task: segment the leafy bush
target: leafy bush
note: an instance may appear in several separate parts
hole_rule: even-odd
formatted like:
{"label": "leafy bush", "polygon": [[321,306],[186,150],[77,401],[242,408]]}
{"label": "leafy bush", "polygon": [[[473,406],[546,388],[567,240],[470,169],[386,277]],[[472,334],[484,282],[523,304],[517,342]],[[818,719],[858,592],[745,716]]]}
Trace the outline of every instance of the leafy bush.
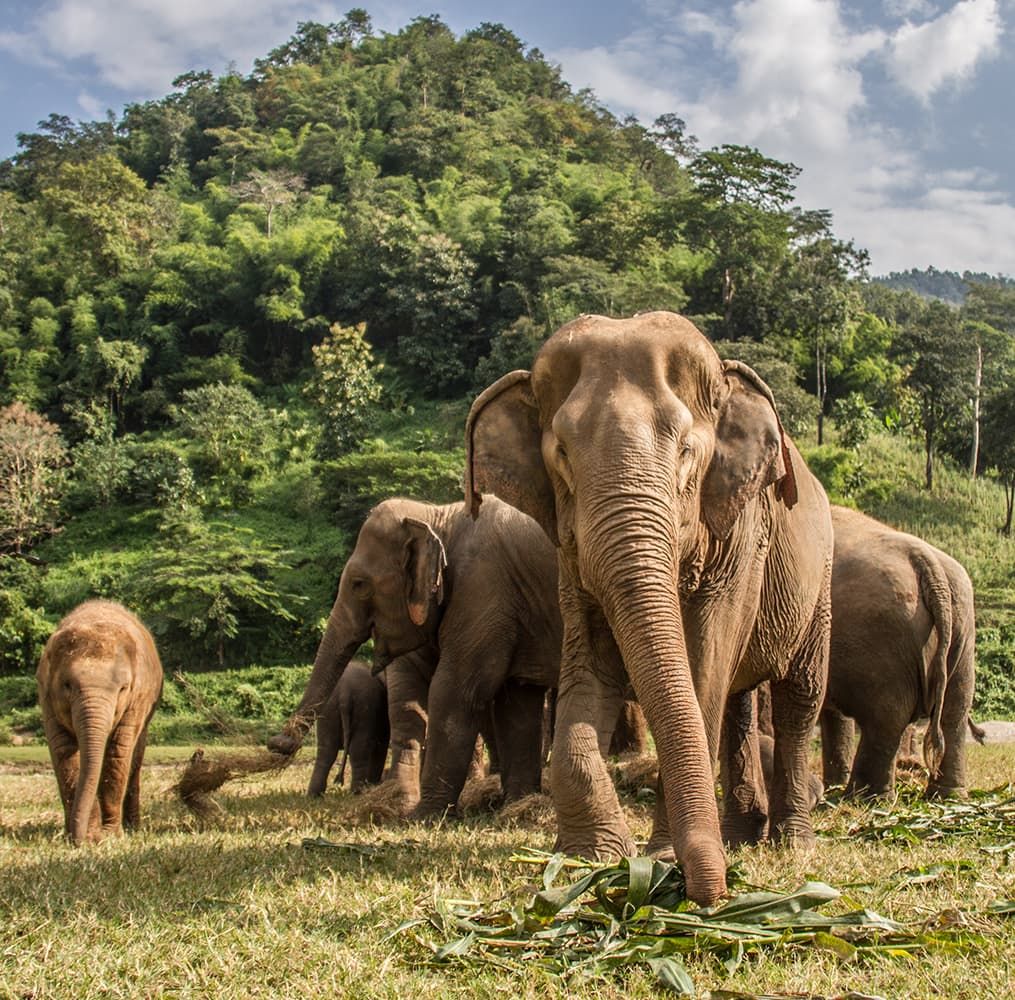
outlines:
{"label": "leafy bush", "polygon": [[210,656],[221,666],[243,662],[263,642],[265,633],[296,620],[290,608],[303,599],[294,594],[281,593],[274,577],[288,567],[285,552],[259,541],[251,530],[222,523],[205,523],[194,509],[165,511],[157,548],[128,584],[134,601],[156,636],[163,660],[173,664],[203,662]]}
{"label": "leafy bush", "polygon": [[44,600],[40,569],[21,560],[0,556],[0,673],[18,673],[34,671],[43,647],[53,627],[44,610]]}
{"label": "leafy bush", "polygon": [[433,503],[445,503],[463,499],[462,474],[465,453],[461,449],[446,453],[375,449],[350,454],[336,460],[320,464],[318,472],[326,504],[336,513],[339,526],[355,533],[373,506],[388,498],[402,496]]}
{"label": "leafy bush", "polygon": [[1015,623],[996,627],[979,627],[977,633],[977,661],[974,712],[977,718],[1002,718],[1015,719]]}
{"label": "leafy bush", "polygon": [[832,408],[832,416],[839,432],[839,441],[844,448],[854,448],[865,441],[877,429],[877,418],[873,409],[861,393],[853,392],[843,398],[835,401]]}

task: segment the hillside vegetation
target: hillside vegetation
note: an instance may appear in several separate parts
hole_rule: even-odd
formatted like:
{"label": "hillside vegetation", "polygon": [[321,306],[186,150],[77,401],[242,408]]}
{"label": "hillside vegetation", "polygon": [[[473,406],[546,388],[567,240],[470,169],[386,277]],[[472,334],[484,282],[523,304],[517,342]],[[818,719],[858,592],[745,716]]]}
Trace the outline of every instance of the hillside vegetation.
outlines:
{"label": "hillside vegetation", "polygon": [[88,595],[122,599],[151,624],[168,668],[185,671],[309,663],[357,527],[374,502],[397,493],[442,502],[460,499],[463,421],[473,394],[508,370],[526,365],[549,332],[582,311],[626,316],[645,309],[673,309],[691,316],[724,354],[753,364],[773,387],[785,423],[835,496],[941,545],[966,563],[978,591],[984,685],[978,712],[1015,713],[1011,524],[1015,479],[1015,289],[969,275],[961,309],[867,280],[865,251],[835,237],[828,211],[795,203],[796,168],[743,145],[702,149],[675,110],[650,125],[616,118],[501,24],[483,24],[457,38],[437,17],[418,18],[396,33],[378,33],[358,8],[334,24],[305,23],[245,75],[187,72],[165,98],[126,107],[117,121],[75,122],[55,115],[19,138],[19,153],[0,168],[0,672],[30,677],[43,641],[60,616]]}

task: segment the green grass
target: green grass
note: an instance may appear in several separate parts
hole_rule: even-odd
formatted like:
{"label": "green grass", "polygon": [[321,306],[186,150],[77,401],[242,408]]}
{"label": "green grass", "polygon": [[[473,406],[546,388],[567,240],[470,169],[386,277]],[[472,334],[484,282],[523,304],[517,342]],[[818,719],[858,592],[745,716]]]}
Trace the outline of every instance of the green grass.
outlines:
{"label": "green grass", "polygon": [[[532,962],[516,975],[492,968],[432,967],[430,950],[407,935],[388,936],[403,920],[430,915],[438,898],[477,899],[499,906],[530,896],[539,870],[509,861],[518,848],[552,849],[552,823],[504,825],[489,815],[437,826],[374,826],[357,823],[354,797],[334,790],[317,802],[302,795],[310,768],[303,756],[287,771],[228,785],[217,795],[226,812],[202,829],[170,794],[180,768],[149,760],[144,773],[144,829],[135,835],[76,850],[62,841],[62,815],[52,774],[36,761],[13,762],[6,751],[0,761],[0,864],[5,872],[0,902],[0,997],[306,997],[535,997],[565,995],[561,985]],[[784,948],[749,957],[732,975],[708,954],[690,956],[686,963],[698,989],[839,996],[851,990],[888,997],[1009,997],[1015,976],[1015,920],[986,914],[993,900],[1015,897],[1015,874],[1006,851],[990,852],[998,838],[970,833],[912,845],[857,840],[847,831],[877,818],[873,807],[842,805],[816,814],[821,837],[814,849],[748,848],[732,855],[747,882],[790,892],[810,878],[845,889],[829,912],[866,906],[912,927],[962,923],[970,946],[907,957],[880,955],[845,962],[832,951]],[[567,997],[652,998],[660,992],[649,972],[633,968],[594,982],[568,984]],[[970,747],[972,781],[979,787],[995,787],[1015,773],[1015,746]],[[917,867],[949,863],[954,866],[929,881],[915,881],[901,874]],[[306,850],[302,839],[320,836],[361,849]],[[627,807],[637,836],[647,835],[648,811],[633,802]]]}

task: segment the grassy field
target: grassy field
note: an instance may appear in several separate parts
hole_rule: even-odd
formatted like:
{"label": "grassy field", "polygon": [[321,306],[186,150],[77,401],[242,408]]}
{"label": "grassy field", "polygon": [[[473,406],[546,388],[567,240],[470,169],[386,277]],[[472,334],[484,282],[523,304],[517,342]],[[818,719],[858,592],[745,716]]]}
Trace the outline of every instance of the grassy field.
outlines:
{"label": "grassy field", "polygon": [[[138,997],[530,997],[559,995],[606,998],[659,996],[661,988],[647,968],[637,967],[563,985],[532,961],[517,972],[459,962],[435,968],[425,927],[390,937],[402,921],[431,914],[437,900],[448,898],[506,902],[526,898],[540,879],[539,869],[509,860],[518,849],[552,850],[552,816],[544,807],[511,824],[485,814],[434,827],[371,825],[358,818],[356,798],[337,790],[315,802],[302,795],[310,770],[306,752],[286,771],[227,785],[217,796],[224,813],[203,827],[186,812],[170,790],[180,773],[183,748],[156,748],[145,767],[143,832],[78,850],[63,842],[62,814],[43,747],[0,750],[0,928],[0,998]],[[869,806],[840,805],[818,812],[819,842],[813,849],[745,848],[732,857],[746,883],[790,892],[807,880],[822,880],[844,891],[823,913],[868,908],[913,927],[951,927],[951,944],[930,946],[926,953],[841,958],[834,949],[787,946],[748,958],[732,973],[708,953],[685,959],[700,996],[814,995],[827,998],[854,992],[887,997],[1011,997],[1015,988],[1015,918],[988,913],[992,902],[1015,898],[1015,826],[1008,824],[911,843],[869,841],[855,829],[887,818]],[[1015,745],[970,746],[972,785],[992,789],[1015,775]],[[626,804],[637,836],[648,835],[649,809],[633,798]],[[303,840],[319,836],[344,846],[312,849]],[[917,810],[906,798],[895,810]]]}

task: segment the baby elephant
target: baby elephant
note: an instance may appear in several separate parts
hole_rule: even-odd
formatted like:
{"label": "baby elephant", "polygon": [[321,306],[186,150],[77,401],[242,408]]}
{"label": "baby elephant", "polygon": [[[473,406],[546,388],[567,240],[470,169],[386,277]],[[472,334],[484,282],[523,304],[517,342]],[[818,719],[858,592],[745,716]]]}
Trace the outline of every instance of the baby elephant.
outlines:
{"label": "baby elephant", "polygon": [[352,793],[359,793],[366,785],[379,783],[383,774],[389,743],[388,698],[384,675],[374,676],[369,665],[361,660],[353,660],[349,664],[317,718],[317,750],[315,764],[308,788],[308,795],[317,796],[324,794],[329,772],[343,746],[343,759],[336,782],[340,784],[344,779],[345,760],[350,760],[352,771]]}
{"label": "baby elephant", "polygon": [[163,670],[151,634],[133,614],[117,603],[96,600],[83,603],[61,621],[43,650],[37,673],[38,694],[45,731],[65,813],[65,828],[73,843],[99,840],[102,836],[138,826],[140,810],[140,774],[148,725],[162,691]]}

